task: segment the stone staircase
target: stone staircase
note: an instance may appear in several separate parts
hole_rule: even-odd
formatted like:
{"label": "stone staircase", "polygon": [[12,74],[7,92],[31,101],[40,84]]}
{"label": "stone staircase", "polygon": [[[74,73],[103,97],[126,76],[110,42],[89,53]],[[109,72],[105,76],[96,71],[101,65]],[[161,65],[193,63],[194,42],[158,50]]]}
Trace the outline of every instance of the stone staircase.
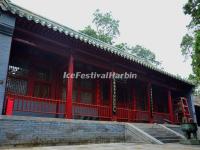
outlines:
{"label": "stone staircase", "polygon": [[182,135],[184,135],[179,125],[172,125],[168,124],[170,125],[165,125],[166,127]]}
{"label": "stone staircase", "polygon": [[172,131],[169,130],[171,129],[167,129],[167,128],[157,124],[146,124],[138,123],[134,123],[134,127],[135,126],[141,130],[148,134],[154,138],[162,142],[163,143],[178,143],[181,138],[182,140],[182,137],[176,134]]}
{"label": "stone staircase", "polygon": [[[184,134],[181,129],[180,126],[181,125],[174,125],[166,124],[165,126],[170,129],[182,135],[183,137],[184,135]],[[199,140],[200,138],[200,127],[198,127],[198,129],[197,134]]]}

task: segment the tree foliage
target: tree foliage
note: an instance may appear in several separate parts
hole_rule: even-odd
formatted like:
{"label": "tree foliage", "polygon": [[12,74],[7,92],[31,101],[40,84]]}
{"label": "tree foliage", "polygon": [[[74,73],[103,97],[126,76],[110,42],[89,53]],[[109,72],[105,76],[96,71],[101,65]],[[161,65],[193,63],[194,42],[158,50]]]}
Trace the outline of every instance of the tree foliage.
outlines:
{"label": "tree foliage", "polygon": [[[120,35],[119,28],[119,20],[114,19],[111,13],[112,12],[102,13],[98,8],[93,14],[93,23],[95,28],[93,29],[90,25],[85,27],[81,32],[95,38],[112,45],[114,44],[114,39],[115,39]],[[156,60],[156,58],[155,54],[148,49],[145,48],[139,45],[133,46],[128,46],[128,44],[126,43],[122,43],[115,45],[115,46],[124,51],[126,51],[133,54],[138,57],[141,58],[149,63],[154,64],[152,65],[158,66],[161,64],[160,62]]]}
{"label": "tree foliage", "polygon": [[184,55],[186,59],[187,59],[187,58],[192,56],[193,50],[194,38],[188,34],[186,34],[182,39],[181,46],[180,44],[181,48],[182,55]]}
{"label": "tree foliage", "polygon": [[98,37],[97,32],[93,29],[92,28],[90,25],[88,26],[86,26],[83,31],[82,29],[81,32],[97,39],[98,39]]}
{"label": "tree foliage", "polygon": [[198,0],[188,0],[188,1],[183,8],[184,12],[187,15],[189,15],[193,18],[188,26],[189,32],[191,34],[186,34],[182,39],[181,45],[181,49],[182,55],[183,55],[187,58],[188,56],[192,58],[192,64],[193,74],[189,76],[189,80],[192,80],[194,83],[199,84],[200,82],[200,29],[199,31],[200,23],[200,1]]}
{"label": "tree foliage", "polygon": [[184,13],[191,16],[192,18],[192,22],[191,20],[190,26],[194,27],[200,24],[200,1],[198,0],[188,0],[188,1],[183,8],[184,9]]}
{"label": "tree foliage", "polygon": [[200,83],[200,31],[196,31],[195,34],[195,39],[193,52],[192,57],[192,63],[193,71],[195,75],[196,79],[194,80],[199,81],[196,83]]}
{"label": "tree foliage", "polygon": [[85,27],[81,32],[91,36],[95,38],[100,40],[109,44],[113,44],[114,42],[113,40],[119,36],[120,35],[119,28],[119,20],[114,19],[112,16],[111,12],[105,13],[101,13],[99,9],[98,9],[93,13],[93,17],[94,17],[92,22],[94,23],[95,29],[94,29],[90,26]]}
{"label": "tree foliage", "polygon": [[160,62],[156,60],[156,55],[151,51],[150,50],[139,45],[135,45],[137,46],[131,48],[131,53],[135,54],[139,57],[147,60],[151,63],[156,66],[159,66],[161,63]]}
{"label": "tree foliage", "polygon": [[119,28],[119,20],[114,19],[112,16],[111,12],[104,13],[106,14],[101,13],[99,9],[98,9],[94,12],[93,17],[94,15],[93,23],[95,24],[97,32],[100,35],[106,35],[108,37],[115,38],[119,36],[120,35]]}
{"label": "tree foliage", "polygon": [[128,46],[128,44],[126,43],[122,43],[115,46],[119,48],[122,50],[127,51],[132,54],[138,57],[144,59],[142,60],[146,60],[149,64],[150,63],[155,66],[160,66],[161,64],[162,63],[156,60],[156,55],[151,51],[150,50],[139,45],[133,46]]}

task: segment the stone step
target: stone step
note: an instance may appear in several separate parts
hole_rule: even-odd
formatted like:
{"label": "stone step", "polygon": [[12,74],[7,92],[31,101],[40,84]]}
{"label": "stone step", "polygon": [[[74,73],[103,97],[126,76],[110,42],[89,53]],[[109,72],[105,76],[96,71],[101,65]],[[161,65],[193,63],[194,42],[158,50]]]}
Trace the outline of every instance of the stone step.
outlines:
{"label": "stone step", "polygon": [[181,138],[177,136],[171,137],[167,136],[165,137],[155,136],[155,138],[160,140],[167,139],[181,139]]}
{"label": "stone step", "polygon": [[180,138],[178,136],[166,135],[162,135],[158,134],[160,135],[156,134],[152,135],[153,134],[148,134],[156,138],[158,137],[163,138],[167,138],[165,137],[171,138],[175,138],[173,137]]}
{"label": "stone step", "polygon": [[178,136],[172,136],[166,135],[168,136],[160,135],[151,135],[150,133],[151,136],[157,139],[159,138],[157,137],[162,138],[176,138],[174,137],[179,138]]}
{"label": "stone step", "polygon": [[167,132],[158,132],[150,131],[152,132],[144,131],[147,133],[151,134],[155,135],[154,134],[164,135],[168,135],[177,136],[175,134]]}
{"label": "stone step", "polygon": [[176,135],[176,134],[169,132],[161,132],[154,130],[156,131],[150,131],[142,130],[144,131],[151,134],[163,134]]}
{"label": "stone step", "polygon": [[168,130],[161,128],[144,128],[138,127],[141,129],[148,131],[160,131],[163,132],[161,131],[166,132],[170,132]]}
{"label": "stone step", "polygon": [[173,127],[169,126],[171,127],[167,127],[174,131],[180,133],[178,134],[184,135],[180,127]]}
{"label": "stone step", "polygon": [[161,126],[157,124],[133,124],[136,126],[140,129],[142,130],[156,139],[164,143],[173,143],[180,142],[178,141],[182,138],[178,136],[175,133],[171,132],[165,128],[164,128]]}
{"label": "stone step", "polygon": [[167,131],[165,130],[166,131],[154,129],[148,130],[150,129],[143,129],[144,131],[149,132],[153,132],[166,133],[172,133],[169,131]]}
{"label": "stone step", "polygon": [[179,137],[178,136],[172,133],[166,132],[145,132],[153,136],[157,136],[158,135],[164,137],[177,137],[175,136]]}
{"label": "stone step", "polygon": [[166,135],[177,136],[175,134],[165,133],[160,133],[156,132],[158,133],[154,132],[148,132],[144,131],[147,133],[153,135],[159,135],[157,134],[162,135]]}
{"label": "stone step", "polygon": [[162,139],[161,141],[164,143],[177,143],[181,140],[179,139]]}

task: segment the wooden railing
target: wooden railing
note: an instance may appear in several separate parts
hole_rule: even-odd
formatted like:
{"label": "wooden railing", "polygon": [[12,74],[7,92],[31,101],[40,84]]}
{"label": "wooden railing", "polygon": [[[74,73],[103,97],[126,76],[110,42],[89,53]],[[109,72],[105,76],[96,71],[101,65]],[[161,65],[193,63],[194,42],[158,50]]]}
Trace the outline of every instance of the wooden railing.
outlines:
{"label": "wooden railing", "polygon": [[163,123],[169,121],[170,121],[169,113],[153,112],[153,120],[154,122]]}
{"label": "wooden railing", "polygon": [[111,113],[110,108],[109,106],[105,106],[99,105],[89,104],[73,102],[73,114],[74,118],[82,119],[86,118],[84,119],[90,118],[88,119],[101,120],[106,120],[111,119]]}
{"label": "wooden railing", "polygon": [[[15,115],[15,113],[19,115],[25,115],[27,114],[31,116],[35,116],[37,113],[39,117],[42,113],[43,116],[50,115],[49,117],[59,117],[63,118],[66,117],[66,102],[62,100],[49,99],[45,98],[40,98],[20,95],[7,93],[6,96],[6,107],[5,114],[8,115]],[[112,120],[114,115],[116,116],[117,121],[130,122],[149,122],[150,120],[150,115],[148,111],[134,110],[127,108],[117,108],[116,114],[113,114],[112,113],[111,107],[108,105],[98,105],[82,103],[74,102],[72,104],[72,111],[73,117],[74,119],[105,120]],[[165,113],[153,112],[153,121],[156,122],[163,122],[163,120],[169,120],[169,114]]]}
{"label": "wooden railing", "polygon": [[58,115],[62,114],[63,116],[65,113],[65,101],[52,99],[42,98],[28,96],[12,94],[7,94],[6,97],[6,115],[12,115],[13,112],[27,113],[32,114],[30,113],[47,114],[51,114]]}
{"label": "wooden railing", "polygon": [[149,122],[150,120],[150,116],[148,111],[146,111],[136,110],[135,113],[135,121],[138,122]]}
{"label": "wooden railing", "polygon": [[117,108],[116,115],[117,119],[120,120],[124,121],[128,120],[129,116],[128,118],[129,114],[129,109],[125,108]]}

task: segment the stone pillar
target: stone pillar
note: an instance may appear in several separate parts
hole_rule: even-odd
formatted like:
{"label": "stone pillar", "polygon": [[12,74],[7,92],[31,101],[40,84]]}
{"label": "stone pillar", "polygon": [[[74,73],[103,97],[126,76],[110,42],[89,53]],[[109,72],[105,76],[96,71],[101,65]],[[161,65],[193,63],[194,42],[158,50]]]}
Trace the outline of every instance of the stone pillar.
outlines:
{"label": "stone pillar", "polygon": [[15,26],[15,19],[14,17],[9,15],[5,13],[0,10],[0,114],[4,113],[3,112],[4,99],[5,93],[6,83],[8,68],[10,54],[11,48],[12,39],[13,33]]}
{"label": "stone pillar", "polygon": [[188,93],[187,98],[188,106],[190,113],[190,114],[195,123],[197,122],[195,109],[194,104],[194,98],[192,90]]}

